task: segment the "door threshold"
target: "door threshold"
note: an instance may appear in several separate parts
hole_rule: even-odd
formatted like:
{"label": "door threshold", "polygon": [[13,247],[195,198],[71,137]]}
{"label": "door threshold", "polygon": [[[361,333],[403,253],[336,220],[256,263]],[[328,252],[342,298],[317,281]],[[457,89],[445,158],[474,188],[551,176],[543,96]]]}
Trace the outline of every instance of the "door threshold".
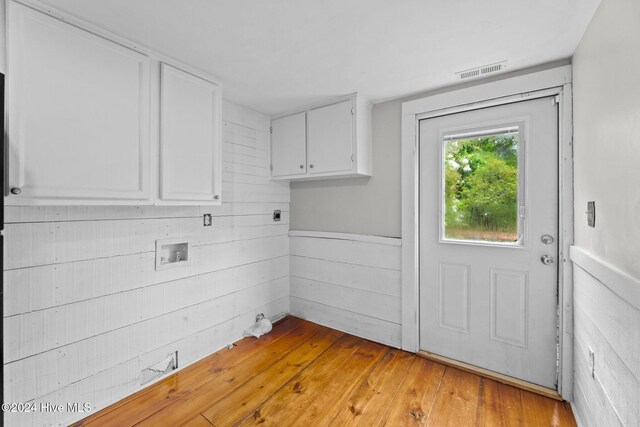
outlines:
{"label": "door threshold", "polygon": [[468,372],[487,378],[537,394],[559,401],[563,400],[561,395],[555,390],[512,377],[489,370],[442,356],[428,352],[420,349],[416,354],[421,357]]}

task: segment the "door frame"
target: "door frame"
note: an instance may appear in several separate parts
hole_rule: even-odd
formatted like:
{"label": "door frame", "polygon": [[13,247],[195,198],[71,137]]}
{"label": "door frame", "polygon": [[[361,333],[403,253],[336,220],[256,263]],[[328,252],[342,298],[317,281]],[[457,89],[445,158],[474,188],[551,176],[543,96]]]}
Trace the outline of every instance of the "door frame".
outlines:
{"label": "door frame", "polygon": [[558,211],[558,298],[559,344],[558,393],[566,400],[573,401],[573,273],[568,250],[574,239],[573,194],[573,137],[572,114],[572,65],[559,67],[484,83],[480,81],[475,85],[461,88],[402,103],[401,131],[402,235],[402,349],[415,353],[419,351],[419,200],[419,120],[423,119],[543,97],[556,96],[559,114],[558,127],[559,196]]}

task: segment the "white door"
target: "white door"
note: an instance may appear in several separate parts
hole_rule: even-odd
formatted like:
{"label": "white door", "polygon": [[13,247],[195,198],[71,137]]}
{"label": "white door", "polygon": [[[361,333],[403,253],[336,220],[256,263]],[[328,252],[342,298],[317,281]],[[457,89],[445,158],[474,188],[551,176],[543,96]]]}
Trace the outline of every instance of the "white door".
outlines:
{"label": "white door", "polygon": [[220,203],[221,179],[221,156],[220,152],[221,128],[221,96],[219,86],[188,73],[163,63],[161,67],[161,131],[160,144],[161,166],[160,170],[161,182],[160,194],[163,201],[197,201],[212,204]]}
{"label": "white door", "polygon": [[308,171],[312,174],[339,172],[352,170],[354,163],[354,146],[353,105],[351,100],[311,110],[307,114],[307,120],[308,138],[307,142],[308,150]]}
{"label": "white door", "polygon": [[306,113],[303,112],[273,120],[271,125],[272,129],[271,156],[272,176],[277,177],[301,175],[305,175],[307,170],[306,159]]}
{"label": "white door", "polygon": [[553,98],[537,99],[421,120],[419,129],[420,157],[420,348],[428,352],[470,364],[556,390],[557,366],[557,279],[558,193],[558,110]]}

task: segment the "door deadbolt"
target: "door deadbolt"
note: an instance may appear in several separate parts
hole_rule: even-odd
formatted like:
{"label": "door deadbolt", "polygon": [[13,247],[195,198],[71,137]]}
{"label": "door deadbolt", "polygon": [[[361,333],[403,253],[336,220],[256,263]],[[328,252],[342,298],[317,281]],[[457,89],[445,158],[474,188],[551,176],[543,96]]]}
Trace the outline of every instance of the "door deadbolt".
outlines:
{"label": "door deadbolt", "polygon": [[550,245],[554,243],[554,237],[548,234],[543,234],[545,235],[541,236],[541,242],[547,245]]}

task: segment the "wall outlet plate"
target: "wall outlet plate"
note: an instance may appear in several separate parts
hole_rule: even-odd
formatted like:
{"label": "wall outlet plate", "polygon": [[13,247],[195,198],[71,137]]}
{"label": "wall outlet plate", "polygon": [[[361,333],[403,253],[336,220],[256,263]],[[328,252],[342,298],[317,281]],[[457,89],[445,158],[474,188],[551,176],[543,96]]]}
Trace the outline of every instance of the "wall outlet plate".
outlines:
{"label": "wall outlet plate", "polygon": [[595,227],[596,212],[595,211],[595,201],[588,201],[587,204],[587,216],[588,226],[591,227]]}
{"label": "wall outlet plate", "polygon": [[205,213],[207,214],[203,214],[203,226],[207,227],[208,226],[212,226],[212,214],[210,213]]}

